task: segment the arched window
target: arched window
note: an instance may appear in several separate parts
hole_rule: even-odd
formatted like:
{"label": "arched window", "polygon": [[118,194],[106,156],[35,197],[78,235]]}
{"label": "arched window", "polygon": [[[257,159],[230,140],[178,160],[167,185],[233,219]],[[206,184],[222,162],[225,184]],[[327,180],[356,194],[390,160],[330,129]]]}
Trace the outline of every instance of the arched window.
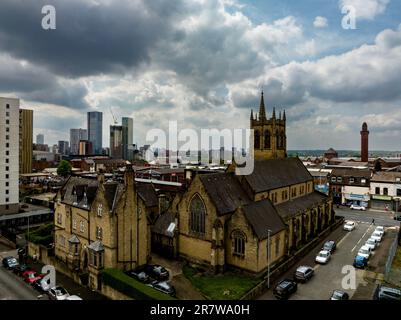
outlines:
{"label": "arched window", "polygon": [[286,140],[285,135],[285,134],[283,131],[281,134],[281,146],[284,150],[286,148],[285,143],[285,138]]}
{"label": "arched window", "polygon": [[257,149],[261,148],[260,147],[260,134],[258,130],[257,129],[254,133],[254,147]]}
{"label": "arched window", "polygon": [[245,255],[245,248],[246,238],[245,234],[241,231],[240,230],[236,230],[232,232],[233,246],[233,255],[244,257]]}
{"label": "arched window", "polygon": [[199,195],[195,195],[191,201],[190,206],[190,231],[198,234],[203,235],[205,234],[205,220],[206,210],[203,202]]}
{"label": "arched window", "polygon": [[275,133],[276,139],[276,148],[279,149],[280,147],[280,137],[279,132],[280,131],[276,130],[276,135]]}
{"label": "arched window", "polygon": [[264,134],[264,148],[266,149],[270,149],[271,147],[271,138],[270,131],[268,130],[266,130]]}

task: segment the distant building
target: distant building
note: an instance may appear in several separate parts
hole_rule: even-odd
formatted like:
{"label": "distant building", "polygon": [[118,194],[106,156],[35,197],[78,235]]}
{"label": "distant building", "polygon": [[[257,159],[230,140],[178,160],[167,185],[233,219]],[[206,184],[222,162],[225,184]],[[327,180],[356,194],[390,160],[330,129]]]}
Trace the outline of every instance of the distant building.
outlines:
{"label": "distant building", "polygon": [[89,155],[93,154],[93,145],[91,141],[85,140],[80,140],[79,145],[79,155]]}
{"label": "distant building", "polygon": [[58,150],[61,155],[68,155],[69,153],[69,142],[67,141],[58,141]]}
{"label": "distant building", "polygon": [[122,159],[123,157],[123,136],[124,126],[112,125],[110,127],[110,157],[116,159]]}
{"label": "distant building", "polygon": [[33,110],[21,109],[19,111],[20,118],[19,119],[19,173],[24,174],[31,173],[32,171],[33,142]]}
{"label": "distant building", "polygon": [[362,131],[360,132],[361,136],[361,161],[364,162],[368,162],[368,158],[369,154],[368,147],[369,143],[368,141],[369,133],[367,125],[365,121],[362,126]]}
{"label": "distant building", "polygon": [[332,148],[329,149],[325,152],[324,157],[325,158],[329,160],[333,158],[338,158],[338,154],[337,151]]}
{"label": "distant building", "polygon": [[122,124],[123,128],[125,128],[123,131],[123,159],[131,161],[133,160],[133,118],[123,117],[122,120]]}
{"label": "distant building", "polygon": [[39,134],[37,135],[36,136],[36,144],[43,145],[44,145],[44,136],[43,134]]}
{"label": "distant building", "polygon": [[382,209],[392,210],[400,212],[401,196],[401,172],[387,172],[384,171],[373,174],[370,185],[371,201],[371,208],[384,210]]}
{"label": "distant building", "polygon": [[88,136],[87,131],[86,129],[70,129],[70,153],[73,155],[78,155],[79,153],[79,142],[82,140],[88,140]]}
{"label": "distant building", "polygon": [[0,98],[0,130],[1,134],[0,145],[0,215],[7,214],[18,213],[19,209],[19,127],[19,118],[20,120],[19,107],[20,103],[19,99],[9,98]]}
{"label": "distant building", "polygon": [[92,152],[95,154],[100,154],[102,153],[103,121],[103,116],[102,112],[89,112],[88,111],[87,116],[88,142],[89,140],[92,144],[92,148],[93,148]]}

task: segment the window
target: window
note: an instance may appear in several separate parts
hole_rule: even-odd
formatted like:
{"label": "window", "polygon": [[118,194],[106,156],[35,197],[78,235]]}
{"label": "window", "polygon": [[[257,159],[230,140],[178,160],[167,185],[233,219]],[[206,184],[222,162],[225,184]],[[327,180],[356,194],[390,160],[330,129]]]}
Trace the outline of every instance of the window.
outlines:
{"label": "window", "polygon": [[9,171],[9,166],[6,166],[5,169],[7,171]]}
{"label": "window", "polygon": [[5,177],[7,179],[9,179],[9,174],[6,174]]}
{"label": "window", "polygon": [[103,252],[96,252],[92,250],[90,252],[90,264],[94,266],[94,267],[101,268],[103,267]]}
{"label": "window", "polygon": [[350,183],[354,183],[355,181],[353,177],[350,177],[349,180]]}
{"label": "window", "polygon": [[9,151],[7,149],[6,154],[6,156],[9,156]]}
{"label": "window", "polygon": [[7,190],[9,189],[5,190],[5,194],[8,195],[9,194],[9,190]]}
{"label": "window", "polygon": [[9,140],[9,135],[6,135],[6,140]]}
{"label": "window", "polygon": [[233,232],[233,237],[232,235],[233,241],[233,255],[243,257],[245,256],[245,247],[246,237],[244,233],[241,231],[237,230]]}
{"label": "window", "polygon": [[334,175],[332,178],[331,176],[331,181],[334,182],[336,182],[336,177]]}
{"label": "window", "polygon": [[64,248],[65,244],[65,237],[61,235],[57,238],[59,238],[59,242],[60,246],[63,246]]}
{"label": "window", "polygon": [[6,148],[9,148],[9,143],[6,143]]}
{"label": "window", "polygon": [[198,234],[204,235],[205,233],[205,218],[206,212],[204,204],[199,195],[195,195],[192,200],[190,206],[190,231],[191,231]]}
{"label": "window", "polygon": [[5,202],[8,203],[9,202],[9,198],[5,198]]}
{"label": "window", "polygon": [[102,228],[100,227],[96,227],[96,238],[100,240],[102,240]]}
{"label": "window", "polygon": [[275,257],[278,257],[279,255],[280,243],[280,239],[281,238],[277,237],[275,243]]}
{"label": "window", "polygon": [[62,215],[63,214],[59,213],[57,215],[57,224],[61,225],[62,223]]}
{"label": "window", "polygon": [[396,192],[397,196],[400,197],[401,197],[401,189],[397,189]]}
{"label": "window", "polygon": [[8,187],[9,187],[9,182],[5,182],[5,186]]}
{"label": "window", "polygon": [[74,230],[78,229],[77,228],[77,223],[76,219],[73,219],[72,224],[73,231]]}
{"label": "window", "polygon": [[81,221],[80,224],[80,231],[81,233],[85,232],[85,226],[84,221]]}
{"label": "window", "polygon": [[8,126],[10,123],[10,122],[7,118],[6,123]]}
{"label": "window", "polygon": [[97,210],[97,215],[98,217],[102,217],[102,213],[103,209],[102,204],[99,204]]}
{"label": "window", "polygon": [[383,193],[384,195],[388,195],[388,188],[383,188]]}
{"label": "window", "polygon": [[7,157],[6,159],[6,163],[9,163],[9,159]]}
{"label": "window", "polygon": [[375,190],[375,194],[380,195],[380,187],[376,187]]}
{"label": "window", "polygon": [[258,130],[256,130],[254,134],[254,148],[259,149],[260,149],[260,134]]}
{"label": "window", "polygon": [[10,105],[8,104],[6,104],[6,109],[10,109]]}
{"label": "window", "polygon": [[366,179],[361,179],[361,184],[366,184]]}
{"label": "window", "polygon": [[271,138],[270,131],[268,130],[266,130],[264,134],[264,148],[266,149],[270,149],[271,147]]}
{"label": "window", "polygon": [[337,182],[341,182],[340,183],[342,182],[342,177],[337,177]]}

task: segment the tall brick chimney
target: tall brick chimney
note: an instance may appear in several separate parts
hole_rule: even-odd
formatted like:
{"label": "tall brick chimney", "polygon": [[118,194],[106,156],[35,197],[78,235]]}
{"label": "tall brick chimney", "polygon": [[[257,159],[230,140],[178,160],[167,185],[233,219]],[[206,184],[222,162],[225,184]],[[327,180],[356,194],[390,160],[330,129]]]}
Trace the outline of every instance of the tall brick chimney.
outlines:
{"label": "tall brick chimney", "polygon": [[369,142],[368,141],[369,133],[367,125],[365,121],[362,126],[362,131],[360,131],[361,137],[361,161],[364,162],[368,162],[368,154],[369,156],[368,146]]}

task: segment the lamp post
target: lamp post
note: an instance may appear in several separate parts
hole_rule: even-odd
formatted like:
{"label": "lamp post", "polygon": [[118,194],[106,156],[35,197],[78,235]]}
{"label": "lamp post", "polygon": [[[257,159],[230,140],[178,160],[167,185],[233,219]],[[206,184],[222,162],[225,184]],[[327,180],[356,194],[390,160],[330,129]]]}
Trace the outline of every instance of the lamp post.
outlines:
{"label": "lamp post", "polygon": [[270,237],[271,231],[272,230],[268,229],[268,235],[267,248],[267,252],[268,268],[268,273],[267,282],[268,290],[270,287],[270,250],[271,252],[270,247]]}

